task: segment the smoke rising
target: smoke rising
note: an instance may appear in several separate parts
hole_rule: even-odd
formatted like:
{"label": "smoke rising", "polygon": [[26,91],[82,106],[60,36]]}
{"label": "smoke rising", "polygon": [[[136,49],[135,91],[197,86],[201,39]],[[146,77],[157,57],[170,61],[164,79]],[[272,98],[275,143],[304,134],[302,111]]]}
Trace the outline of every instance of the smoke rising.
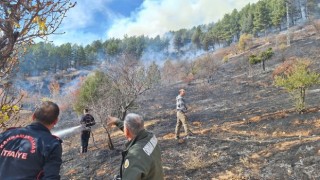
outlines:
{"label": "smoke rising", "polygon": [[163,1],[156,0],[145,0],[138,11],[134,13],[129,17],[124,17],[115,19],[113,24],[107,32],[107,37],[110,38],[114,37],[121,38],[125,35],[132,36],[147,35],[151,37],[154,37],[158,35],[162,35],[171,30],[178,30],[182,28],[190,28],[197,25],[215,22],[219,19],[226,13],[231,12],[234,8],[239,9],[248,4],[257,2],[259,0],[227,0],[225,1],[217,0],[161,0]]}

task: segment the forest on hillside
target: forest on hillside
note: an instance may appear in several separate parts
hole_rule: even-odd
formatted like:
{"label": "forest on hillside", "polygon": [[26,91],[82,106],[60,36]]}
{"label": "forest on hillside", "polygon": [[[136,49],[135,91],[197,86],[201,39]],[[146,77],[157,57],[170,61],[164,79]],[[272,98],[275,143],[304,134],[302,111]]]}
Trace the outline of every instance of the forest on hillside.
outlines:
{"label": "forest on hillside", "polygon": [[[86,46],[68,43],[60,45],[55,45],[51,43],[40,42],[31,46],[23,57],[19,67],[20,72],[25,75],[39,75],[40,72],[49,71],[55,72],[59,70],[64,70],[98,64],[104,61],[110,62],[115,61],[123,54],[128,54],[133,58],[151,62],[155,61],[173,59],[183,59],[194,56],[199,52],[213,51],[221,47],[225,47],[240,40],[241,35],[249,35],[255,37],[260,37],[287,29],[287,18],[290,27],[305,23],[313,23],[320,15],[320,0],[289,0],[287,5],[285,0],[261,0],[253,4],[248,4],[240,10],[235,9],[230,13],[226,14],[217,22],[213,22],[207,25],[202,25],[196,26],[190,29],[182,29],[175,31],[171,31],[161,36],[152,37],[144,36],[129,36],[125,35],[122,39],[111,38],[104,41],[100,40],[96,40]],[[287,7],[288,9],[288,19],[287,16]]]}

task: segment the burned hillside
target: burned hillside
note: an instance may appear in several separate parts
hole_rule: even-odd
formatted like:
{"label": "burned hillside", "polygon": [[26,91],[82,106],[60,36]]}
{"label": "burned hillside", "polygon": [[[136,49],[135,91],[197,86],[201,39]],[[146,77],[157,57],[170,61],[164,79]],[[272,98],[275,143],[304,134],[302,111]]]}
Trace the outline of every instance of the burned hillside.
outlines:
{"label": "burned hillside", "polygon": [[[307,92],[306,99],[308,106],[303,114],[296,113],[289,95],[282,89],[274,86],[272,72],[277,66],[283,62],[282,56],[289,57],[304,57],[312,59],[312,70],[319,71],[318,53],[320,42],[318,35],[314,34],[294,39],[291,45],[282,52],[275,48],[274,40],[250,51],[250,53],[255,53],[270,47],[274,48],[275,54],[270,60],[266,61],[266,72],[261,69],[260,64],[249,66],[247,57],[249,52],[230,56],[229,60],[219,66],[209,79],[198,79],[187,83],[183,82],[167,85],[158,86],[146,92],[138,100],[135,107],[132,111],[140,114],[145,118],[147,129],[154,132],[158,137],[162,151],[163,166],[166,179],[316,179],[320,178],[319,172],[320,134],[319,90],[317,86]],[[62,172],[63,179],[111,179],[118,171],[121,158],[120,151],[123,147],[125,140],[121,132],[115,128],[112,131],[112,137],[116,150],[108,150],[107,145],[106,134],[101,126],[93,130],[95,143],[90,140],[89,154],[79,155],[79,137],[75,136],[65,140],[63,157],[64,161]],[[174,139],[174,130],[176,122],[175,98],[180,88],[186,89],[186,99],[189,107],[188,118],[194,137],[180,142]]]}
{"label": "burned hillside", "polygon": [[[79,179],[112,180],[122,167],[131,172],[134,163],[131,157],[138,159],[139,165],[148,166],[148,161],[154,161],[162,155],[162,162],[157,161],[150,169],[158,169],[163,164],[164,179],[173,180],[196,179],[226,180],[277,179],[320,179],[319,166],[320,156],[320,108],[319,104],[320,82],[319,54],[320,36],[320,0],[279,0],[179,1],[105,1],[45,0],[41,1],[5,0],[0,2],[0,131],[0,136],[0,179],[48,176],[62,180]],[[176,125],[182,123],[187,133],[186,120],[191,130],[189,134],[175,132]],[[137,113],[145,119],[144,127],[154,134],[143,132],[143,122],[138,115],[130,122],[129,113]],[[110,124],[122,126],[120,120],[126,119],[124,128],[125,134]],[[187,109],[178,93],[186,90]],[[132,147],[127,153],[122,151],[129,139]],[[21,128],[33,122],[37,128]],[[141,141],[142,136],[148,137],[148,141]],[[149,171],[147,177],[157,174]],[[63,151],[59,138],[63,140]],[[179,112],[179,103],[182,107]]]}

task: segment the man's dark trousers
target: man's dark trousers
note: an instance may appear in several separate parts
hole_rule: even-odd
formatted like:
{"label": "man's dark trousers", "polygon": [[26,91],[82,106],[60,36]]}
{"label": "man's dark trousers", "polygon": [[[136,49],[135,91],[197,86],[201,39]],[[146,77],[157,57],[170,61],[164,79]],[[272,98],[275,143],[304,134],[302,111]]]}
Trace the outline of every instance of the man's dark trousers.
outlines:
{"label": "man's dark trousers", "polygon": [[86,153],[87,152],[88,144],[90,136],[90,131],[82,131],[81,135],[81,139],[82,153]]}

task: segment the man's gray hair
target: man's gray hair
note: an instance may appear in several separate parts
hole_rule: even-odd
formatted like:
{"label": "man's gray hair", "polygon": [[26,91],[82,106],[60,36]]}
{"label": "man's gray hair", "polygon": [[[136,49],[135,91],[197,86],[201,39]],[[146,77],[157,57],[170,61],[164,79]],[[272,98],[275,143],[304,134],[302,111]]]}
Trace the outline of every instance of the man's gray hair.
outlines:
{"label": "man's gray hair", "polygon": [[144,122],[141,116],[137,114],[133,113],[128,113],[130,114],[127,114],[124,120],[124,125],[125,125],[127,129],[129,129],[131,133],[136,136],[140,131],[144,129]]}

